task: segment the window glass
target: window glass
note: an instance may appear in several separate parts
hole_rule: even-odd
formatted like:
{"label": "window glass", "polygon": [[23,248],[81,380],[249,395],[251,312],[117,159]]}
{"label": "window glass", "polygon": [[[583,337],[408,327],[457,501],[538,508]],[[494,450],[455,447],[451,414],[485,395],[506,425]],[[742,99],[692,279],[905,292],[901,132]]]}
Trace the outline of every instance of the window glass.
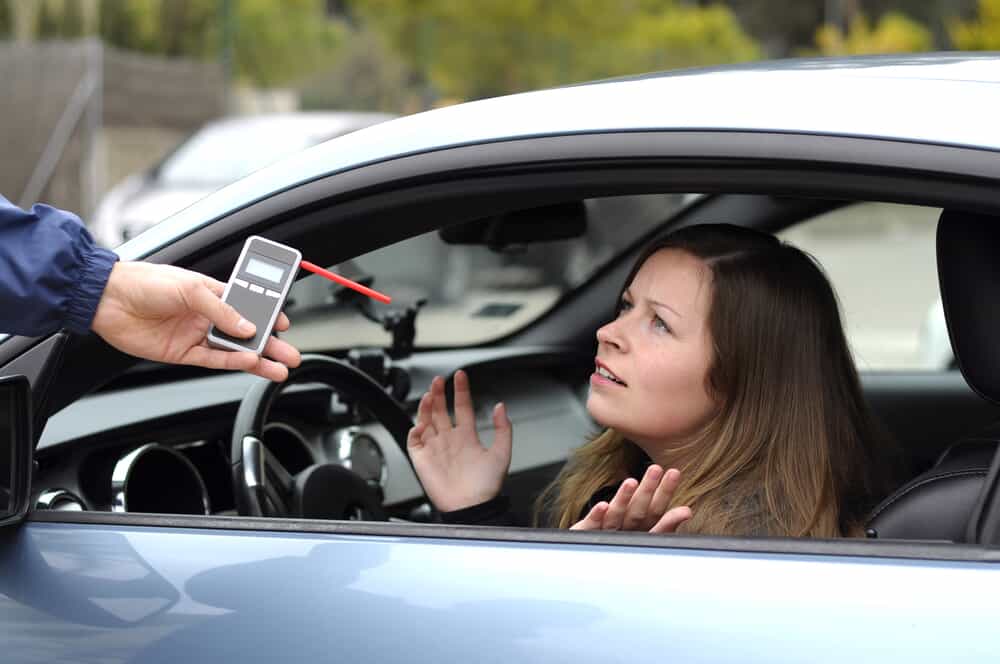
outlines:
{"label": "window glass", "polygon": [[[435,230],[328,268],[334,272],[356,280],[373,277],[372,287],[394,298],[392,305],[371,304],[377,315],[427,299],[416,320],[416,346],[456,346],[486,342],[521,329],[552,307],[563,295],[584,281],[605,263],[697,196],[671,194],[596,198],[585,201],[588,228],[584,236],[569,240],[530,244],[498,253],[484,246],[445,244]],[[388,347],[392,337],[379,325],[361,315],[353,304],[338,303],[333,293],[340,288],[317,275],[298,280],[291,290],[287,310],[296,321],[285,337],[303,351],[371,345]]]}
{"label": "window glass", "polygon": [[935,235],[940,209],[884,203],[861,203],[850,205],[818,216],[778,234],[784,239],[812,254],[823,266],[839,297],[847,335],[859,369],[893,370],[942,369],[949,367],[952,355],[941,308],[936,268]]}

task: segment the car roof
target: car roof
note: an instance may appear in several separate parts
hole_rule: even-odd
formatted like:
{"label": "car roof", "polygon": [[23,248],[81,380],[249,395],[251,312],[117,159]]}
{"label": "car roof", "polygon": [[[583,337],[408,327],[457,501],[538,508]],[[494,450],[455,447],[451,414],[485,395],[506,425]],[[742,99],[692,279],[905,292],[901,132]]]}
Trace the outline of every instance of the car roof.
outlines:
{"label": "car roof", "polygon": [[209,134],[217,132],[251,132],[255,135],[262,133],[284,134],[291,131],[297,134],[334,136],[358,128],[395,118],[395,114],[354,111],[302,111],[298,112],[268,113],[238,116],[228,116],[206,123],[195,134]]}
{"label": "car roof", "polygon": [[786,132],[887,139],[1000,150],[1000,132],[996,132],[996,109],[1000,107],[1000,53],[940,53],[897,56],[779,60],[732,66],[684,70],[594,82],[470,102],[395,119],[326,142],[286,158],[220,190],[157,225],[117,249],[123,258],[140,259],[181,235],[269,195],[330,174],[397,157],[451,147],[530,137],[604,132],[685,130]]}

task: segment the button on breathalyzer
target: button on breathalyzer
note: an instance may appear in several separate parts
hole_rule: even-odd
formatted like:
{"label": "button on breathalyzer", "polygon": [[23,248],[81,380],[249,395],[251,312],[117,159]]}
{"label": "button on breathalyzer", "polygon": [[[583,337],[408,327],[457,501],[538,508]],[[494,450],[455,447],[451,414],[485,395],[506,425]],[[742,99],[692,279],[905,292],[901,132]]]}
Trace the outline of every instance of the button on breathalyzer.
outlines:
{"label": "button on breathalyzer", "polygon": [[246,240],[239,258],[224,291],[223,300],[232,306],[245,318],[256,325],[256,334],[251,338],[243,339],[230,336],[213,326],[209,330],[207,338],[210,344],[224,349],[262,353],[284,304],[292,284],[302,261],[301,253],[295,249],[258,236],[251,236]]}

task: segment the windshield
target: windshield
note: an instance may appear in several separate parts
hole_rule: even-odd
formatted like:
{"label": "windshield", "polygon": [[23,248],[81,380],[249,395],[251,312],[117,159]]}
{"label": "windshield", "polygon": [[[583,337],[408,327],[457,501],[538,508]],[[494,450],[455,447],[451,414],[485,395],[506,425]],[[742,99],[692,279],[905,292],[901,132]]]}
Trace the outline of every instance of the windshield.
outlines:
{"label": "windshield", "polygon": [[[369,253],[329,269],[350,278],[374,277],[373,287],[393,297],[392,305],[372,304],[377,315],[427,299],[416,320],[416,347],[457,346],[487,342],[511,333],[531,323],[558,302],[565,293],[582,283],[611,259],[697,196],[670,194],[587,199],[588,230],[584,236],[570,240],[533,244],[511,253],[496,253],[483,246],[448,245],[434,231]],[[291,290],[287,310],[294,323],[284,337],[305,352],[360,346],[389,346],[392,336],[376,323],[364,318],[354,306],[336,302],[334,293],[340,288],[313,274],[297,282]]]}

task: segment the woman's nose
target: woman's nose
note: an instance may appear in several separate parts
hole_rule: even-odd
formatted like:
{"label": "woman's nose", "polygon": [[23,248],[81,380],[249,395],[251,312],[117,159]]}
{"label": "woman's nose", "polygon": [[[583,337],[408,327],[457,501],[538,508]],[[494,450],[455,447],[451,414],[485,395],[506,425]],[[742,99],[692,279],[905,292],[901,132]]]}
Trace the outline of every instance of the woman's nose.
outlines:
{"label": "woman's nose", "polygon": [[603,344],[615,347],[620,350],[624,350],[625,346],[623,334],[621,334],[620,319],[616,319],[606,324],[598,329],[596,334],[599,344]]}

